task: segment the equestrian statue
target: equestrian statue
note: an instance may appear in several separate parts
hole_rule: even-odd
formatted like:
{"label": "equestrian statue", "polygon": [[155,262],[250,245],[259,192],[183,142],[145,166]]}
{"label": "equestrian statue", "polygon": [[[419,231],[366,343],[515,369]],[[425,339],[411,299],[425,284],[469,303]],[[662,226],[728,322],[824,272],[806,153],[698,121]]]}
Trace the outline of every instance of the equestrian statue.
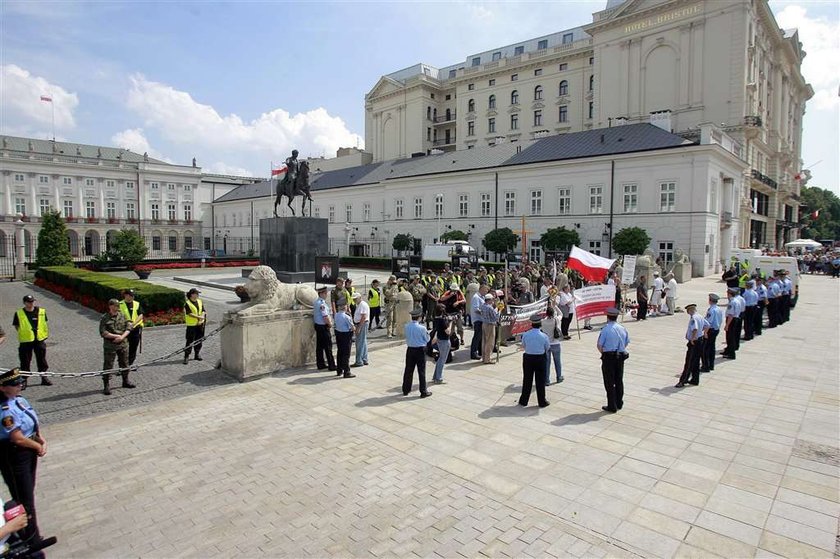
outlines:
{"label": "equestrian statue", "polygon": [[[293,199],[298,196],[303,196],[301,211],[302,215],[305,216],[305,208],[307,199],[312,203],[313,200],[310,194],[309,175],[309,165],[306,160],[298,161],[298,150],[293,150],[291,157],[287,158],[285,162],[287,170],[284,178],[277,183],[276,190],[276,197],[274,207],[274,216],[278,218],[277,207],[281,202],[281,198],[285,196],[289,199],[287,204],[293,215],[297,215],[292,205]],[[311,203],[310,205],[310,215],[311,213]]]}

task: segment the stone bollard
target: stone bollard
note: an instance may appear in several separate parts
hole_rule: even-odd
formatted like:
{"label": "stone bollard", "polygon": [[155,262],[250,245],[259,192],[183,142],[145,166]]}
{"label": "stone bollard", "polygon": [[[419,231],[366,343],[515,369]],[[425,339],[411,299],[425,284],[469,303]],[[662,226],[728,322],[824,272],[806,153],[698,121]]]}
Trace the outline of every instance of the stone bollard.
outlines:
{"label": "stone bollard", "polygon": [[404,325],[411,320],[410,314],[414,307],[412,295],[408,291],[403,291],[396,294],[396,322],[397,326],[396,331],[396,336],[400,338],[404,338]]}

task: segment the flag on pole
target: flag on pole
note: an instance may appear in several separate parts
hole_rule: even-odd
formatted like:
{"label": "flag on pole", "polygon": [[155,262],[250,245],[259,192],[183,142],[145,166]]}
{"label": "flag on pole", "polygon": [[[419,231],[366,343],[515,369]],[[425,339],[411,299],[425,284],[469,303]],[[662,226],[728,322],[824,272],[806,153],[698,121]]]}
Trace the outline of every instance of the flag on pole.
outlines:
{"label": "flag on pole", "polygon": [[811,214],[811,218],[815,220],[819,218],[820,210],[816,210]]}
{"label": "flag on pole", "polygon": [[287,166],[284,164],[280,164],[279,166],[275,167],[272,161],[271,166],[271,179],[282,180],[287,172]]}
{"label": "flag on pole", "polygon": [[41,101],[46,102],[52,103],[53,101],[51,97],[46,95],[41,95],[40,98]]}
{"label": "flag on pole", "polygon": [[573,246],[567,262],[568,267],[579,272],[583,278],[589,281],[600,282],[604,282],[607,273],[612,266],[615,260],[602,257]]}

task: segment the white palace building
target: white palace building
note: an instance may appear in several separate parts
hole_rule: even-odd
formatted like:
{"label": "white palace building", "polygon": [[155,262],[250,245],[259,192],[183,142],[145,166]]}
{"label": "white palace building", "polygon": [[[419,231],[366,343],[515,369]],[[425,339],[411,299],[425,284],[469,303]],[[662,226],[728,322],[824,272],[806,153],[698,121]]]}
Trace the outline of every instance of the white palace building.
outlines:
{"label": "white palace building", "polygon": [[[584,248],[607,255],[610,233],[632,226],[644,227],[653,240],[650,248],[668,261],[679,248],[691,258],[695,275],[712,273],[735,246],[776,247],[797,235],[801,178],[801,129],[806,100],[814,94],[799,72],[804,54],[796,30],[780,30],[766,0],[611,0],[587,25],[473,54],[462,63],[440,68],[421,63],[381,77],[365,97],[366,147],[373,157],[370,164],[315,173],[313,180],[314,214],[329,218],[332,250],[343,254],[387,256],[396,233],[411,233],[419,244],[435,242],[448,228],[465,231],[480,252],[483,235],[499,226],[519,232],[524,215],[528,234],[526,250],[532,258],[541,258],[539,235],[548,228],[563,226],[578,230]],[[269,183],[244,186],[215,201],[216,213],[247,215],[254,200],[259,213],[271,197]],[[234,236],[248,236],[245,228]]]}

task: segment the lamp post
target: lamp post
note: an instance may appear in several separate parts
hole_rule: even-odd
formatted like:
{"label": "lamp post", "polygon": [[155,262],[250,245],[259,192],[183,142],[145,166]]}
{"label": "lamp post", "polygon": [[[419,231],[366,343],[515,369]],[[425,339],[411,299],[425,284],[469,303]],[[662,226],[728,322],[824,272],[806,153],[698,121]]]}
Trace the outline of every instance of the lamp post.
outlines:
{"label": "lamp post", "polygon": [[442,244],[441,239],[441,218],[443,211],[443,206],[441,202],[440,211],[438,211],[438,201],[442,201],[443,196],[440,192],[435,195],[435,212],[437,215],[437,239],[439,244]]}

